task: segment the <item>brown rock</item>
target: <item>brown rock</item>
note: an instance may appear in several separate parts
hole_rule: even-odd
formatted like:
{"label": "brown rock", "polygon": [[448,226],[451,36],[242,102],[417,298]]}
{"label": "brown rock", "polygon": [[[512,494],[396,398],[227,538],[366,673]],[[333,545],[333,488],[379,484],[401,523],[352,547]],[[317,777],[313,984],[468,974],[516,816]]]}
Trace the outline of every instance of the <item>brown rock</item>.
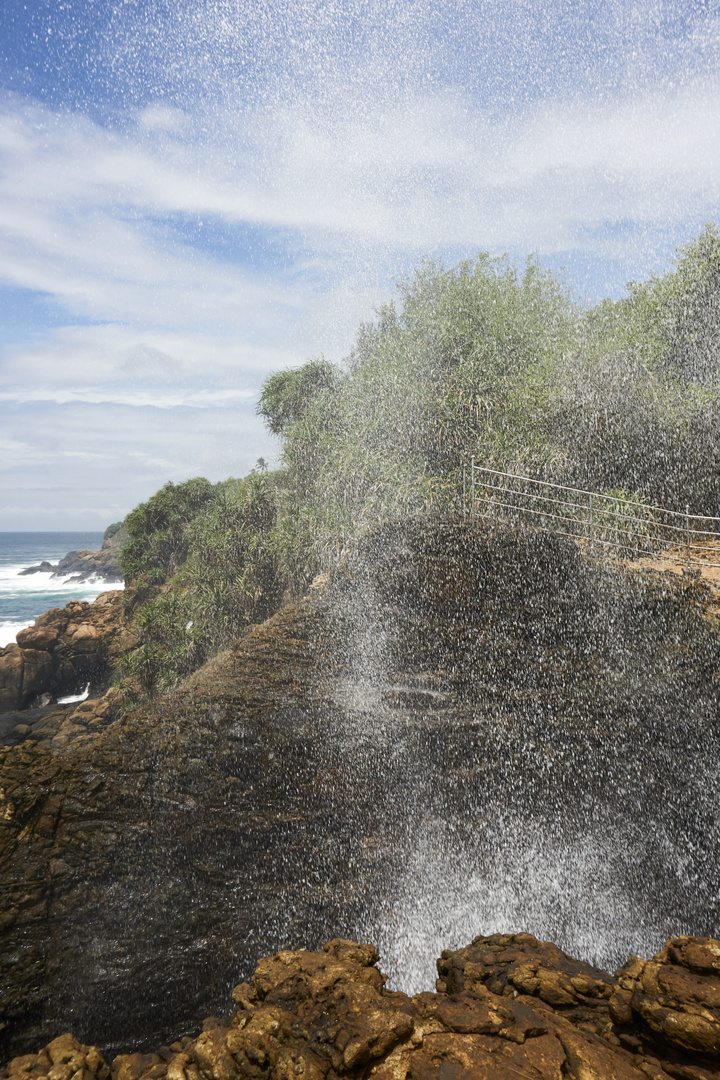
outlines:
{"label": "brown rock", "polygon": [[24,649],[34,649],[44,651],[50,651],[57,643],[59,636],[59,628],[56,626],[35,626],[20,630],[16,636],[18,645]]}
{"label": "brown rock", "polygon": [[715,1060],[720,1060],[720,940],[689,937],[679,937],[670,941],[650,962],[633,958],[617,973],[619,988],[613,994],[612,1011],[617,1023],[629,1023],[628,1004],[632,1015],[640,1018],[659,1043]]}
{"label": "brown rock", "polygon": [[611,1046],[585,1032],[564,1031],[558,1036],[566,1054],[565,1075],[573,1077],[577,1080],[639,1080],[647,1075],[644,1070],[637,1068]]}
{"label": "brown rock", "polygon": [[53,669],[53,660],[50,653],[24,647],[21,651],[23,667],[21,694],[21,705],[25,705],[42,693]]}
{"label": "brown rock", "polygon": [[51,609],[36,619],[35,625],[18,632],[18,644],[0,651],[0,712],[26,708],[44,693],[56,696],[72,693],[88,682],[96,688],[105,689],[109,680],[113,661],[122,653],[136,646],[140,639],[138,632],[128,623],[120,591],[110,591],[99,595],[92,604],[82,601],[72,601],[63,609]]}
{"label": "brown rock", "polygon": [[166,1074],[166,1064],[158,1054],[152,1053],[145,1054],[139,1053],[117,1055],[114,1059],[112,1065],[112,1080],[137,1080],[142,1076],[148,1077]]}
{"label": "brown rock", "polygon": [[22,694],[23,660],[20,648],[15,643],[0,650],[0,713],[14,710]]}
{"label": "brown rock", "polygon": [[66,613],[67,609],[57,608],[51,608],[36,618],[34,625],[35,628],[49,626],[60,625],[68,621]]}
{"label": "brown rock", "polygon": [[453,992],[486,986],[496,994],[521,993],[537,997],[555,1007],[598,1006],[606,1007],[613,989],[613,980],[609,974],[568,956],[550,942],[540,943],[530,934],[505,935],[498,934],[488,937],[476,937],[470,946],[454,952],[446,951],[438,962],[438,989]]}
{"label": "brown rock", "polygon": [[71,1034],[67,1033],[56,1038],[39,1055],[27,1055],[11,1060],[5,1071],[5,1076],[14,1080],[27,1077],[34,1078],[46,1077],[50,1080],[89,1080],[90,1076],[102,1080],[109,1080],[110,1070],[97,1048],[81,1045]]}

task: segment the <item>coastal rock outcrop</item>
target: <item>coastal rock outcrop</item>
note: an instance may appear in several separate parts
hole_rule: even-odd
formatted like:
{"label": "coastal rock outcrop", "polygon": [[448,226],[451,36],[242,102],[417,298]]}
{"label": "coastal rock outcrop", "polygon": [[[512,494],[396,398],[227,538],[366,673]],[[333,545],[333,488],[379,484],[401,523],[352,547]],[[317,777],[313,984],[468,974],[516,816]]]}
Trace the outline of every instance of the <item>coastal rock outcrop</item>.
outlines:
{"label": "coastal rock outcrop", "polygon": [[617,972],[618,984],[610,1001],[611,1015],[616,1023],[631,1028],[640,1023],[648,1038],[682,1051],[720,1058],[720,941],[697,937],[681,937],[667,942],[666,946],[649,961],[631,957],[626,965]]}
{"label": "coastal rock outcrop", "polygon": [[53,608],[37,618],[33,626],[21,630],[17,635],[17,642],[0,650],[0,713],[26,708],[46,694],[53,697],[81,692],[88,683],[94,691],[106,689],[112,661],[123,652],[137,645],[140,637],[128,620],[122,601],[123,592],[118,589],[100,594],[91,604],[85,601],[71,601],[63,609]]}
{"label": "coastal rock outcrop", "polygon": [[591,1008],[593,1017],[608,1014],[608,1002],[615,984],[607,973],[568,956],[550,942],[539,942],[530,934],[507,935],[498,934],[488,937],[477,937],[467,948],[443,953],[438,963],[437,989],[442,992],[453,993],[476,990],[483,986],[500,995],[524,994],[537,997],[545,1003],[566,1011]]}
{"label": "coastal rock outcrop", "polygon": [[[209,1018],[196,1038],[188,1036],[155,1052],[120,1053],[109,1064],[96,1048],[80,1044],[69,1032],[53,1040],[44,1050],[13,1059],[1,1074],[2,1080],[152,1080],[296,1080],[342,1080],[574,1080],[716,1080],[720,1075],[720,1045],[699,1025],[706,1005],[715,1014],[720,996],[720,940],[687,937],[671,940],[651,962],[632,958],[616,979],[527,934],[477,937],[469,948],[444,952],[438,963],[438,991],[409,995],[386,989],[386,978],[377,967],[378,954],[373,945],[335,938],[318,951],[283,951],[258,963],[250,983],[236,985],[232,997],[237,1009],[230,1019]],[[668,1024],[668,1011],[658,1027],[656,1011],[642,1012],[647,997],[659,1008],[658,987],[668,991],[678,1014],[694,1023]],[[619,1005],[607,1010],[609,996],[630,991],[634,1002],[627,1015]],[[604,1002],[601,1019],[577,1005]],[[696,978],[706,980],[698,997]]]}
{"label": "coastal rock outcrop", "polygon": [[20,576],[27,576],[42,572],[51,573],[53,577],[69,578],[69,583],[79,583],[91,580],[114,582],[122,581],[123,575],[120,566],[120,554],[127,537],[126,531],[121,529],[103,541],[100,551],[80,550],[70,551],[54,565],[45,560],[20,572]]}

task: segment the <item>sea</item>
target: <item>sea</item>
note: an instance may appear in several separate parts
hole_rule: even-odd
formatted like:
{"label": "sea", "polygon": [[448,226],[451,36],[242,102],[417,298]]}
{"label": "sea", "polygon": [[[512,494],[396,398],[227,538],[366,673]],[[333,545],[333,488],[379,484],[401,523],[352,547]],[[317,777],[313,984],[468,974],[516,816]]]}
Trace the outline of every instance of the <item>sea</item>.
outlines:
{"label": "sea", "polygon": [[50,608],[63,606],[72,599],[91,601],[107,589],[123,588],[123,582],[92,581],[70,584],[67,578],[53,578],[50,573],[38,573],[26,576],[19,576],[21,570],[46,561],[54,565],[71,550],[99,550],[103,540],[103,532],[0,532],[0,647],[14,642],[18,631],[32,624],[35,618]]}

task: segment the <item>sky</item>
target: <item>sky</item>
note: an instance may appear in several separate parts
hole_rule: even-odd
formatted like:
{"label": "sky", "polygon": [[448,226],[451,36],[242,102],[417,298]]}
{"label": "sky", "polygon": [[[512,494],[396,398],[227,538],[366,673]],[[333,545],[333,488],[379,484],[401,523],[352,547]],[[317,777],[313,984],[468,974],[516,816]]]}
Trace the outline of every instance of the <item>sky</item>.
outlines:
{"label": "sky", "polygon": [[521,261],[534,252],[589,302],[622,295],[625,284],[671,268],[674,251],[720,217],[720,0],[381,0],[2,0],[0,7],[0,530],[102,529],[166,483],[202,474],[213,481],[246,474],[260,457],[276,462],[280,448],[254,413],[263,378],[318,355],[340,362],[350,349],[358,325],[393,294],[395,283],[427,256],[452,264],[485,250]]}

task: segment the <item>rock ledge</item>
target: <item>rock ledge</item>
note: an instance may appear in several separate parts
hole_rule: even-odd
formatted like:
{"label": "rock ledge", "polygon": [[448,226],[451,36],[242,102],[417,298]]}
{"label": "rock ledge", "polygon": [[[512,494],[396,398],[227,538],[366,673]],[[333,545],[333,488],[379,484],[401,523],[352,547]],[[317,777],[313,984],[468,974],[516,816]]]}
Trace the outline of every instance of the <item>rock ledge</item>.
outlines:
{"label": "rock ledge", "polygon": [[335,938],[319,952],[283,951],[258,963],[251,983],[241,983],[232,993],[237,1010],[230,1020],[210,1018],[197,1038],[187,1037],[154,1053],[119,1054],[109,1066],[97,1048],[82,1045],[69,1034],[57,1037],[42,1052],[13,1059],[0,1075],[5,1080],[238,1080],[242,1077],[276,1080],[332,1080],[343,1077],[383,1080],[653,1080],[716,1080],[720,1075],[720,940],[691,937],[673,938],[650,962],[631,957],[615,978],[525,934],[478,937],[465,949],[444,952],[438,963],[437,991],[409,996],[386,989],[374,946]]}

